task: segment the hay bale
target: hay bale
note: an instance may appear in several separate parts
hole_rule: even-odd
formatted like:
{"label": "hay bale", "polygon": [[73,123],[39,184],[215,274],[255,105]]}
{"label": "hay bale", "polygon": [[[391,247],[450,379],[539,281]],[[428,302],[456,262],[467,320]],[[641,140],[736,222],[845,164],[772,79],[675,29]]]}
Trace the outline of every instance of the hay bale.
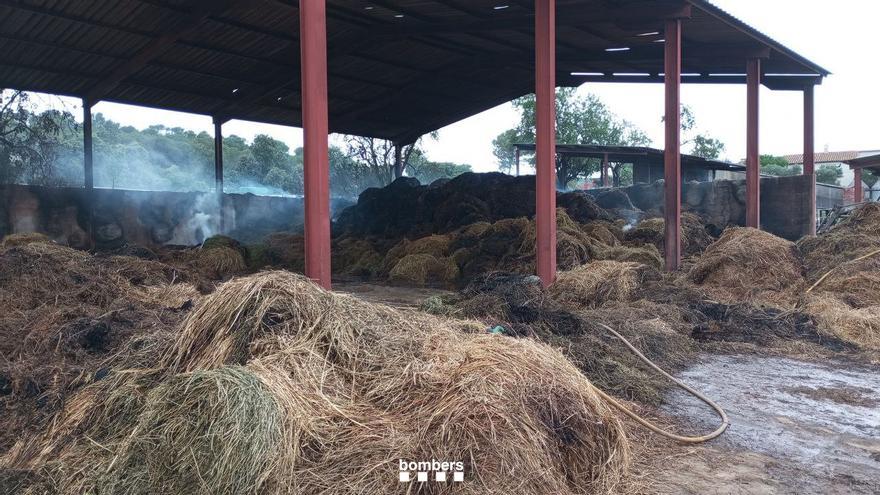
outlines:
{"label": "hay bale", "polygon": [[[40,452],[28,466],[48,473],[56,493],[200,493],[335,494],[392,493],[400,489],[398,459],[464,461],[466,476],[463,493],[517,493],[525,495],[611,493],[628,466],[629,449],[622,425],[579,371],[557,351],[528,339],[513,339],[481,333],[479,325],[399,310],[324,291],[302,277],[282,272],[268,272],[227,282],[188,317],[177,338],[151,375],[141,372],[113,375],[79,393],[59,424],[22,451]],[[530,473],[526,478],[509,473]]]}
{"label": "hay bale", "polygon": [[237,249],[230,247],[215,247],[208,249],[203,249],[195,250],[193,263],[197,271],[203,276],[209,279],[216,280],[224,280],[234,276],[245,272],[247,268],[246,262],[241,252]]}
{"label": "hay bale", "polygon": [[305,270],[305,243],[304,236],[300,234],[280,232],[267,235],[262,244],[265,246],[264,254],[270,265],[276,266],[282,268],[298,273],[303,273]]}
{"label": "hay bale", "polygon": [[601,249],[598,258],[605,260],[611,260],[621,262],[633,262],[648,266],[659,270],[663,270],[665,265],[664,259],[657,248],[651,244],[638,247],[631,247],[619,245]]}
{"label": "hay bale", "polygon": [[29,233],[17,233],[4,236],[0,242],[0,249],[7,249],[12,247],[34,243],[49,243],[53,242],[49,237],[41,233],[35,232],[31,232]]}
{"label": "hay bale", "polygon": [[792,308],[797,299],[797,291],[804,289],[803,268],[796,248],[793,243],[766,232],[751,228],[737,228],[727,228],[717,241],[710,246],[696,262],[688,274],[689,280],[708,289],[711,294],[723,302],[734,303],[749,301]]}
{"label": "hay bale", "polygon": [[623,236],[623,232],[618,226],[613,223],[604,221],[593,221],[579,226],[589,236],[607,246],[615,246],[619,244]]}
{"label": "hay bale", "polygon": [[880,351],[880,305],[855,308],[832,294],[826,293],[809,294],[806,299],[805,310],[817,321],[819,333],[854,345],[861,349],[873,351]]}
{"label": "hay bale", "polygon": [[360,277],[373,277],[381,272],[383,264],[383,258],[368,240],[349,237],[345,237],[334,242],[331,265],[335,273],[340,273]]}
{"label": "hay bale", "polygon": [[242,248],[241,243],[230,237],[222,235],[216,235],[211,237],[210,237],[204,241],[201,247],[204,250],[208,250],[220,248],[230,248],[238,250]]}
{"label": "hay bale", "polygon": [[652,271],[649,267],[637,263],[612,261],[595,261],[567,271],[560,272],[555,282],[549,289],[549,295],[562,304],[578,307],[596,308],[611,302],[623,302],[630,301],[636,288],[641,284],[643,279]]}
{"label": "hay bale", "polygon": [[[684,211],[681,215],[681,241],[682,253],[686,256],[693,256],[701,253],[712,243],[713,239],[706,230],[699,216]],[[650,218],[639,222],[635,227],[623,233],[623,239],[628,245],[636,247],[647,244],[653,244],[663,255],[665,251],[665,220],[661,218]]]}
{"label": "hay bale", "polygon": [[422,286],[433,284],[438,284],[446,286],[454,285],[460,274],[457,263],[450,257],[443,257],[437,258],[430,254],[408,254],[398,261],[389,273],[389,280],[393,282]]}
{"label": "hay bale", "polygon": [[283,438],[281,411],[275,399],[257,376],[245,368],[232,366],[175,375],[151,390],[131,435],[131,442],[119,448],[119,456],[100,488],[105,492],[136,493],[212,493],[221,494],[258,493],[263,489],[285,442],[292,440]]}

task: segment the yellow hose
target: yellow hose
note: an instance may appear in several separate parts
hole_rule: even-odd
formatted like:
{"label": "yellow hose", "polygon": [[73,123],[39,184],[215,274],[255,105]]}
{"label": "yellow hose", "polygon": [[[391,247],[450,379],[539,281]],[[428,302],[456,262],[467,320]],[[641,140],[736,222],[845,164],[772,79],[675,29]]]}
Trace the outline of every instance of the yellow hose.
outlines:
{"label": "yellow hose", "polygon": [[682,443],[691,444],[703,443],[718,437],[729,427],[729,420],[724,410],[713,401],[669,374],[656,365],[631,344],[628,340],[619,333],[603,323],[597,324],[610,332],[619,339],[637,356],[645,363],[686,391],[699,399],[714,409],[721,418],[722,423],[716,430],[709,434],[696,437],[683,436],[668,432],[639,416],[618,401],[601,390],[597,387],[592,386],[602,398],[629,417],[646,428],[662,436]]}

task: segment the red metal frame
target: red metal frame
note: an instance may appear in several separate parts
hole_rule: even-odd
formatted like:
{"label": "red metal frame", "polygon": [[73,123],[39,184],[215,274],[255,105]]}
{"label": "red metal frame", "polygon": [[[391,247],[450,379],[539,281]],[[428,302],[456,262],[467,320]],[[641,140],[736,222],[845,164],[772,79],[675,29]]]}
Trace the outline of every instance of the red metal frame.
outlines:
{"label": "red metal frame", "polygon": [[300,18],[301,68],[302,86],[302,114],[304,141],[305,270],[306,275],[325,288],[331,288],[330,241],[328,118],[327,57],[326,0],[301,0],[299,4]]}
{"label": "red metal frame", "polygon": [[746,180],[746,226],[760,229],[760,167],[759,144],[759,93],[761,81],[761,59],[750,59],[747,64],[747,139]]}
{"label": "red metal frame", "polygon": [[555,49],[555,0],[535,0],[536,94],[536,260],[537,274],[545,286],[549,285],[556,279],[556,194],[555,159],[555,76],[556,72]]}
{"label": "red metal frame", "polygon": [[860,168],[853,169],[854,177],[854,203],[860,203],[864,201],[864,194],[862,184],[862,169]]}
{"label": "red metal frame", "polygon": [[665,38],[665,163],[664,169],[665,185],[665,266],[668,271],[679,270],[681,258],[681,242],[680,238],[681,226],[681,153],[680,149],[681,115],[680,97],[681,81],[681,19],[671,19],[666,21]]}
{"label": "red metal frame", "polygon": [[810,85],[804,88],[804,142],[803,173],[811,177],[810,194],[810,221],[809,234],[813,236],[816,232],[817,223],[816,214],[816,188],[815,165],[815,117],[814,94],[814,86]]}

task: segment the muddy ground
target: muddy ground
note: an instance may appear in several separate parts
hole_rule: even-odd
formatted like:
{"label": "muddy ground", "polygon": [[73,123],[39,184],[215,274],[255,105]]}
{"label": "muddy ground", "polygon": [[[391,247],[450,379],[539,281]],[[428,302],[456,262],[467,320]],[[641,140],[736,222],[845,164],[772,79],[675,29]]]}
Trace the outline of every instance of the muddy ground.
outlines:
{"label": "muddy ground", "polygon": [[[880,374],[876,368],[844,361],[809,362],[779,357],[707,355],[701,361],[678,376],[716,400],[730,414],[731,426],[721,438],[695,449],[678,448],[682,456],[660,468],[657,476],[661,493],[691,494],[877,494],[880,490]],[[682,392],[675,391],[669,394],[662,411],[677,419],[678,424],[710,430],[718,423],[711,411]]]}

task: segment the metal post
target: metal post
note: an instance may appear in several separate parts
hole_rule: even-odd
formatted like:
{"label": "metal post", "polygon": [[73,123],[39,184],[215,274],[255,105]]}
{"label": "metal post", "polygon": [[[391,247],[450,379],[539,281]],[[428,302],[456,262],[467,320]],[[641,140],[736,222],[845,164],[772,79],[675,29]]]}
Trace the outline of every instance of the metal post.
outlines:
{"label": "metal post", "polygon": [[602,168],[601,173],[601,179],[602,187],[608,187],[609,185],[608,169],[609,165],[609,157],[607,152],[603,156]]}
{"label": "metal post", "polygon": [[93,135],[92,114],[91,110],[92,104],[88,99],[82,99],[83,111],[83,139],[84,161],[84,186],[89,192],[90,197],[94,186],[93,157]]}
{"label": "metal post", "polygon": [[85,97],[82,101],[83,109],[83,135],[84,169],[84,187],[86,191],[85,202],[87,210],[89,243],[93,243],[95,238],[94,232],[95,228],[95,205],[94,182],[94,172],[93,168],[94,162],[93,136],[92,107],[92,102]]}
{"label": "metal post", "polygon": [[327,54],[326,0],[301,0],[299,4],[302,92],[302,116],[304,140],[305,274],[328,290],[331,286],[329,184],[328,112]]}
{"label": "metal post", "polygon": [[853,169],[854,177],[854,203],[856,204],[860,203],[864,201],[864,194],[862,184],[862,169],[860,168]]}
{"label": "metal post", "polygon": [[665,38],[665,154],[664,158],[665,222],[665,266],[667,271],[676,271],[680,268],[681,254],[680,232],[681,226],[681,146],[680,141],[681,113],[680,98],[681,76],[681,19],[671,19],[666,21]]}
{"label": "metal post", "polygon": [[536,246],[536,262],[537,274],[546,287],[555,280],[556,272],[556,194],[555,161],[555,65],[555,0],[535,0],[536,92]]}
{"label": "metal post", "polygon": [[807,235],[815,235],[817,226],[816,191],[815,160],[814,152],[815,148],[814,142],[815,136],[814,115],[815,111],[814,102],[814,85],[807,85],[804,90],[804,135],[803,174],[809,176],[810,182],[809,203],[810,213],[810,223]]}
{"label": "metal post", "polygon": [[518,176],[520,175],[520,163],[521,155],[519,147],[515,147],[515,175]]}
{"label": "metal post", "polygon": [[759,92],[761,81],[761,59],[750,59],[747,64],[747,139],[746,180],[746,226],[760,229],[760,167],[759,144]]}
{"label": "metal post", "polygon": [[224,178],[223,147],[222,120],[216,117],[213,119],[214,127],[214,148],[215,170],[215,193],[217,197],[217,201],[219,213],[220,225],[220,234],[226,233],[224,202]]}

